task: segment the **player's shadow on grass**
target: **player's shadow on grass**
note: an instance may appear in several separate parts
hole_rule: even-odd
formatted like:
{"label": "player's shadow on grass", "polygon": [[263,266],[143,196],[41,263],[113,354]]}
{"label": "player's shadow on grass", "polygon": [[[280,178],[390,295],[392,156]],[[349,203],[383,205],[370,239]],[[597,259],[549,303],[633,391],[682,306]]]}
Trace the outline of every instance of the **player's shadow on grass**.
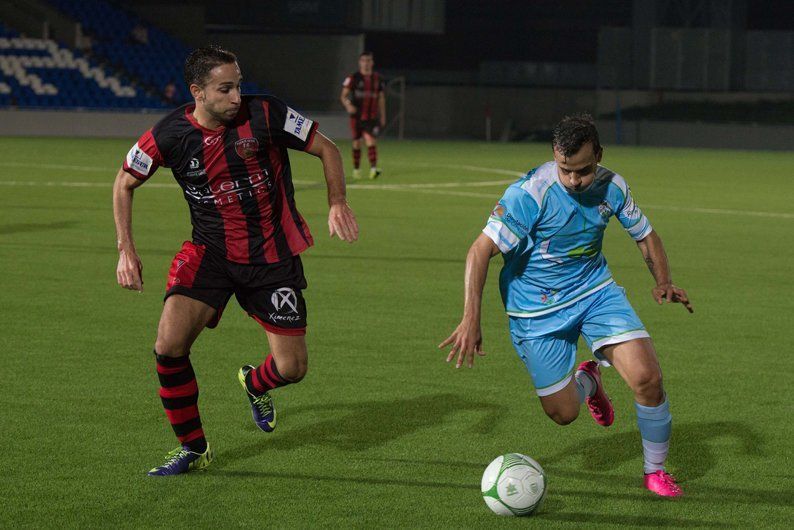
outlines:
{"label": "player's shadow on grass", "polygon": [[[680,469],[686,473],[686,481],[702,477],[716,465],[718,458],[710,444],[715,441],[726,439],[733,442],[735,456],[763,456],[763,439],[747,426],[739,422],[720,421],[713,422],[674,424],[671,448],[671,459],[675,468]],[[544,458],[545,466],[567,468],[566,462],[576,461],[576,469],[582,472],[598,472],[613,469],[624,463],[636,460],[641,453],[641,440],[637,431],[615,433],[610,436],[597,436],[569,446],[550,456]]]}
{"label": "player's shadow on grass", "polygon": [[[402,262],[435,263],[443,263],[462,264],[461,258],[449,258],[422,256],[405,256],[383,255],[374,256],[360,255],[356,254],[354,259],[357,261],[367,261],[386,262],[392,264]],[[347,255],[340,255],[316,253],[312,252],[310,258],[325,259],[339,259],[343,260],[352,259],[352,257]]]}
{"label": "player's shadow on grass", "polygon": [[[452,415],[475,412],[477,417],[470,420],[469,432],[477,434],[488,434],[507,412],[507,407],[466,398],[456,394],[433,394],[401,399],[365,402],[328,404],[295,408],[289,411],[291,426],[268,437],[262,437],[256,442],[244,447],[237,448],[230,454],[223,454],[224,461],[258,457],[262,451],[293,450],[297,447],[309,445],[331,446],[343,451],[365,451],[425,428],[435,427],[448,421]],[[325,418],[318,421],[310,421],[311,416]],[[304,416],[298,419],[294,416]]]}
{"label": "player's shadow on grass", "polygon": [[[692,481],[706,476],[719,460],[759,457],[765,456],[763,439],[744,423],[727,421],[674,424],[671,452],[671,469],[685,488],[687,502],[703,502],[709,504],[740,504],[786,506],[791,504],[790,492],[770,489],[721,487],[703,483],[687,487]],[[553,475],[597,481],[609,481],[617,486],[634,483],[640,486],[639,477],[610,474],[606,472],[628,462],[638,461],[641,449],[639,433],[635,431],[605,436],[597,436],[572,445],[543,458],[543,466]],[[565,493],[574,496],[589,496],[589,491],[571,491]],[[627,494],[606,494],[623,499]],[[719,452],[712,444],[721,443]],[[722,442],[730,442],[728,450]],[[638,495],[638,501],[646,496]]]}
{"label": "player's shadow on grass", "polygon": [[0,235],[6,235],[22,233],[44,232],[49,231],[67,229],[72,227],[78,225],[77,221],[69,220],[65,221],[58,221],[46,223],[18,223],[0,224]]}

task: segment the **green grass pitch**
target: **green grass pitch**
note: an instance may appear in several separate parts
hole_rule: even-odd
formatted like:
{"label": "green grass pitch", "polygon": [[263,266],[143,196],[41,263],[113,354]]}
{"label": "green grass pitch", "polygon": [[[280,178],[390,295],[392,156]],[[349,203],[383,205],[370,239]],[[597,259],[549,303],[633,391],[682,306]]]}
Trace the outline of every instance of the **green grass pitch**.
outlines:
{"label": "green grass pitch", "polygon": [[[687,497],[672,501],[655,498],[641,487],[641,450],[630,393],[612,369],[604,377],[616,407],[616,423],[607,430],[595,425],[585,411],[572,426],[559,427],[544,416],[522,364],[512,349],[496,286],[501,257],[493,260],[483,305],[484,357],[471,369],[454,370],[435,347],[459,322],[461,307],[464,255],[509,179],[551,158],[548,145],[421,142],[384,142],[381,147],[382,180],[350,182],[349,199],[361,225],[361,240],[352,246],[328,237],[326,196],[319,161],[303,153],[291,153],[298,205],[312,229],[317,244],[304,254],[308,287],[310,370],[303,383],[273,392],[280,414],[278,430],[269,436],[256,430],[235,373],[242,364],[260,362],[267,350],[265,333],[232,302],[218,329],[205,331],[193,348],[204,428],[217,457],[206,472],[155,480],[144,474],[177,444],[159,403],[152,349],[167,269],[182,241],[190,236],[187,206],[166,169],[135,193],[134,223],[137,246],[144,263],[145,293],[126,292],[115,284],[116,255],[110,184],[132,140],[0,138],[0,272],[2,299],[0,385],[0,527],[435,527],[786,527],[794,520],[792,466],[792,268],[794,235],[794,153],[606,147],[603,164],[627,177],[636,199],[666,243],[675,282],[689,291],[696,312],[691,316],[679,305],[656,306],[650,295],[651,278],[635,245],[615,221],[606,234],[605,250],[611,269],[656,341],[675,418],[669,468],[680,480]],[[481,474],[492,458],[507,452],[525,453],[544,465],[550,485],[543,509],[529,518],[499,518],[487,510],[478,490]],[[339,144],[348,165],[349,142]]]}

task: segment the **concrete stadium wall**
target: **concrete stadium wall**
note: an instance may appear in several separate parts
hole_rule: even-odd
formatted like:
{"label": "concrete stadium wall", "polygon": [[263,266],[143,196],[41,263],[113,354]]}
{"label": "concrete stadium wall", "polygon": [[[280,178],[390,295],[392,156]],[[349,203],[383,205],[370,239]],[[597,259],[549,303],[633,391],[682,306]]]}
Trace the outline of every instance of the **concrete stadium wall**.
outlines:
{"label": "concrete stadium wall", "polygon": [[1,109],[0,114],[0,136],[44,136],[67,137],[111,137],[136,138],[158,121],[166,113],[160,112],[145,113],[131,112],[71,111],[13,110]]}
{"label": "concrete stadium wall", "polygon": [[[722,149],[779,150],[794,150],[794,126],[780,125],[758,125],[752,124],[685,122],[641,121],[624,121],[621,125],[620,133],[622,145],[717,148]],[[618,132],[616,121],[597,121],[600,138],[605,145],[617,143]]]}
{"label": "concrete stadium wall", "polygon": [[[591,90],[545,89],[531,89],[514,87],[454,86],[407,86],[405,95],[406,135],[410,137],[485,139],[485,113],[490,109],[492,116],[492,139],[498,140],[508,127],[515,131],[528,131],[551,126],[565,114],[587,111],[593,113],[596,109],[596,93]],[[387,109],[390,114],[397,109]]]}
{"label": "concrete stadium wall", "polygon": [[738,103],[752,103],[762,101],[792,101],[792,94],[788,92],[728,92],[724,91],[714,92],[682,91],[683,92],[656,90],[652,91],[632,90],[598,90],[597,95],[597,108],[599,114],[615,112],[618,100],[623,110],[633,107],[639,107],[650,106],[662,103],[681,102]]}
{"label": "concrete stadium wall", "polygon": [[[136,138],[151,127],[167,113],[163,112],[138,113],[132,112],[69,111],[8,110],[0,108],[0,138],[6,136],[98,137]],[[307,116],[320,123],[320,130],[329,137],[336,139],[348,138],[348,117],[343,113],[307,112]]]}
{"label": "concrete stadium wall", "polygon": [[[623,121],[620,135],[623,145],[694,147],[737,149],[791,150],[794,145],[794,125],[721,124],[685,122]],[[12,110],[3,108],[0,112],[0,138],[5,136],[103,137],[136,138],[160,119],[165,113],[160,112],[142,113],[120,112]],[[440,108],[433,108],[423,105],[418,107],[426,114],[412,110],[407,115],[407,136],[415,138],[461,138],[484,139],[484,113],[482,101],[463,99],[457,103],[449,100],[433,100]],[[570,106],[554,106],[554,98],[523,98],[513,95],[514,99],[504,101],[504,108],[494,108],[494,124],[506,123],[510,116],[549,126],[563,114],[572,111]],[[344,113],[308,111],[307,116],[320,123],[320,130],[329,137],[336,140],[349,138],[348,119]],[[602,141],[606,144],[616,145],[618,135],[615,121],[599,120],[598,125]],[[582,110],[589,110],[586,99],[582,99]],[[493,140],[498,141],[499,135],[495,124]],[[457,107],[464,104],[469,104],[468,112]]]}
{"label": "concrete stadium wall", "polygon": [[[509,137],[524,137],[526,132],[550,128],[564,115],[579,112],[589,112],[595,116],[614,111],[617,99],[614,91],[458,86],[409,86],[406,90],[406,136],[417,138],[445,138],[484,139],[486,109],[490,109],[492,116],[492,140],[497,141]],[[693,122],[623,121],[621,140],[625,145],[646,145],[746,149],[790,150],[794,148],[794,125],[769,125],[745,123],[726,124]],[[651,91],[620,91],[621,107],[648,105],[659,102],[660,98],[665,101],[751,102],[762,100],[788,100],[792,95],[784,93],[682,93]],[[606,143],[616,143],[617,135],[614,121],[601,121],[599,129]]]}
{"label": "concrete stadium wall", "polygon": [[221,45],[237,54],[241,65],[243,77],[259,82],[275,94],[289,102],[304,109],[331,110],[342,110],[338,100],[345,76],[357,68],[358,54],[363,50],[364,42],[363,35],[333,35],[279,34],[275,35],[255,34],[207,33],[207,41]]}

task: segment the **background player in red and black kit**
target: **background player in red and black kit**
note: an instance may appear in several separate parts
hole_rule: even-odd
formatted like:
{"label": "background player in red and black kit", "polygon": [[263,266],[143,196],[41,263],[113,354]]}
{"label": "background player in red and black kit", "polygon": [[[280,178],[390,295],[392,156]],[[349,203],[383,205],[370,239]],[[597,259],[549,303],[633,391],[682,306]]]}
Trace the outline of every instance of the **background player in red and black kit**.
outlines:
{"label": "background player in red and black kit", "polygon": [[213,46],[192,51],[185,64],[185,80],[195,101],[172,112],[139,138],[128,154],[114,184],[113,200],[120,255],[117,270],[117,282],[126,289],[143,290],[142,265],[133,243],[131,220],[133,193],[161,166],[170,168],[189,205],[193,230],[192,241],[185,242],[171,266],[154,350],[162,403],[181,446],[168,454],[165,463],[151,470],[149,475],[172,475],[208,466],[212,458],[197,409],[198,388],[189,357],[191,345],[205,327],[215,328],[232,293],[244,310],[265,328],[271,352],[260,366],[245,365],[237,374],[252,406],[255,424],[264,431],[272,431],[277,421],[270,389],[301,381],[307,370],[307,353],[305,340],[306,306],[301,291],[307,286],[299,254],[313,243],[309,229],[296,208],[287,149],[303,150],[321,159],[328,190],[330,235],[351,242],[358,238],[358,225],[347,203],[342,162],[337,147],[317,130],[317,125],[273,96],[241,96],[241,74],[234,54]]}
{"label": "background player in red and black kit", "polygon": [[373,71],[374,61],[372,52],[364,51],[359,58],[359,70],[344,79],[340,100],[350,116],[350,123],[353,140],[352,145],[354,167],[353,178],[360,178],[361,141],[362,135],[368,150],[368,158],[371,166],[369,177],[373,179],[377,178],[381,173],[377,166],[377,137],[386,124],[386,109],[383,78],[378,73]]}

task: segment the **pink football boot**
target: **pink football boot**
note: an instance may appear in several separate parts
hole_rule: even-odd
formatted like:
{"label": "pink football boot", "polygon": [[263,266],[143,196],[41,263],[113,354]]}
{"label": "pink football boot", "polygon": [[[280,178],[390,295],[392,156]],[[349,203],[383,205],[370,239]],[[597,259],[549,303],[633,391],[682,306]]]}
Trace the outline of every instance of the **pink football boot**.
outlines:
{"label": "pink football boot", "polygon": [[673,476],[663,470],[658,470],[658,471],[644,475],[644,484],[647,489],[661,496],[668,497],[678,497],[683,495],[682,489],[677,485]]}
{"label": "pink football boot", "polygon": [[614,420],[614,410],[611,401],[604,390],[601,380],[600,372],[597,362],[590,360],[581,363],[577,369],[585,372],[592,377],[596,385],[596,393],[591,397],[587,397],[585,401],[592,416],[598,424],[606,427],[611,425]]}

